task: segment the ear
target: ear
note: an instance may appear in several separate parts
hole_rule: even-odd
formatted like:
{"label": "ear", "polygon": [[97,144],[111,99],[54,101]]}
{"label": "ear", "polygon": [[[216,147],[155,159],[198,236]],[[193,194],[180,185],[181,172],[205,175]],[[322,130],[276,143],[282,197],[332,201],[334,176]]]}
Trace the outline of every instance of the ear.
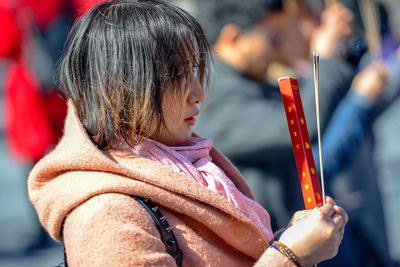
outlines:
{"label": "ear", "polygon": [[216,47],[219,46],[231,45],[235,43],[239,37],[241,33],[241,30],[239,26],[233,23],[229,23],[222,28],[215,44]]}

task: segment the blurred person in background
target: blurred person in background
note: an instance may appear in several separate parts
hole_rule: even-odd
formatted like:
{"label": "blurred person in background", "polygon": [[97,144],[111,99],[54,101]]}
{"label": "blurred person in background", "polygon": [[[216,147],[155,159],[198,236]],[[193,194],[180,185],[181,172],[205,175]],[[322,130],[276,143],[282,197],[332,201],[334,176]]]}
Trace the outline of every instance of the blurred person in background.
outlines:
{"label": "blurred person in background", "polygon": [[[398,15],[400,11],[400,2],[396,0],[376,0],[371,1],[376,7],[378,11],[378,25],[380,36],[380,45],[379,57],[389,65],[392,73],[388,79],[389,84],[381,97],[379,107],[374,116],[375,122],[372,129],[368,132],[367,144],[363,144],[363,150],[369,152],[363,158],[369,158],[371,163],[365,164],[366,160],[358,161],[358,167],[364,171],[373,168],[374,172],[371,174],[378,177],[378,184],[382,194],[382,199],[388,234],[389,248],[391,256],[396,262],[399,267],[400,263],[400,228],[398,222],[400,215],[398,204],[400,200],[400,185],[398,177],[400,162],[400,146],[396,134],[400,129],[400,102],[399,98],[400,92],[399,88],[400,82],[398,60],[399,62],[400,21]],[[355,10],[359,9],[358,5],[362,2],[352,0],[344,0],[344,3]],[[359,68],[368,63],[375,57],[369,52],[361,62]],[[343,186],[345,180],[352,174],[345,171],[340,177]],[[367,194],[363,198],[370,198]]]}
{"label": "blurred person in background", "polygon": [[[380,190],[389,244],[390,257],[400,266],[400,228],[397,222],[400,218],[400,214],[398,209],[400,185],[398,179],[400,146],[395,133],[400,130],[400,110],[399,97],[400,93],[399,38],[400,26],[398,15],[400,8],[400,2],[395,0],[371,0],[377,11],[377,27],[379,31],[379,44],[377,54],[371,48],[361,59],[357,69],[361,69],[377,58],[387,64],[390,70],[387,84],[383,93],[380,97],[376,108],[371,119],[371,128],[365,132],[365,139],[360,145],[359,153],[355,155],[355,159],[349,167],[336,176],[333,194],[340,199],[339,201],[352,213],[363,214],[360,218],[365,221],[363,229],[372,229],[376,226],[371,218],[377,215],[372,208],[366,209],[361,203],[370,202],[374,204],[370,199]],[[365,2],[353,0],[342,1],[357,14],[357,26],[363,31],[367,31],[361,19],[360,4]],[[365,178],[351,179],[355,174],[360,174]],[[381,208],[379,204],[375,209]],[[370,78],[368,82],[374,82]]]}
{"label": "blurred person in background", "polygon": [[[315,117],[306,114],[315,114],[315,105],[311,67],[309,61],[310,50],[320,51],[321,60],[320,69],[320,98],[322,129],[327,125],[336,106],[351,86],[347,81],[351,81],[358,59],[351,62],[345,60],[351,50],[346,39],[350,37],[353,16],[349,10],[340,4],[335,4],[324,12],[319,23],[302,1],[254,1],[243,3],[239,1],[220,1],[216,3],[200,3],[207,11],[200,14],[210,29],[209,34],[216,50],[215,70],[216,76],[212,91],[202,113],[199,117],[195,130],[202,135],[212,136],[216,146],[224,152],[241,170],[256,194],[256,198],[271,212],[276,224],[293,210],[295,206],[302,204],[297,172],[295,164],[285,116],[279,90],[266,83],[265,79],[270,63],[274,61],[289,65],[302,80],[300,80],[303,104],[309,127],[311,142],[316,140]],[[380,196],[375,176],[372,181],[356,182],[367,185],[371,198],[362,203],[362,209],[357,210],[360,214],[354,213],[356,227],[352,229],[353,234],[362,230],[362,234],[349,237],[348,250],[344,249],[335,259],[324,263],[332,266],[349,263],[353,266],[362,266],[367,263],[391,265],[387,250],[387,243]],[[370,67],[366,73],[373,73],[379,82],[370,86],[372,91],[382,91],[386,75],[381,67]],[[367,102],[373,106],[378,97],[372,97]],[[349,95],[360,94],[356,89],[351,89]],[[360,250],[356,249],[351,251],[352,244],[361,246]],[[360,79],[356,79],[353,84],[358,86]],[[286,206],[280,205],[282,198]],[[331,134],[331,140],[335,140],[335,136]],[[365,97],[361,94],[360,98],[364,101]],[[358,174],[360,180],[364,177]],[[366,138],[363,131],[362,138]],[[372,218],[365,219],[373,214]],[[374,224],[373,228],[367,226]]]}
{"label": "blurred person in background", "polygon": [[[245,6],[239,1],[231,1],[227,0],[211,4],[210,8],[201,13],[210,28],[206,28],[216,51],[216,56],[214,70],[217,77],[212,85],[213,89],[210,94],[203,113],[199,118],[198,123],[202,124],[206,117],[212,117],[209,123],[210,127],[201,130],[213,135],[216,145],[222,150],[241,167],[244,172],[249,172],[249,184],[260,182],[260,186],[255,186],[256,195],[264,206],[272,205],[273,199],[284,197],[288,206],[298,202],[300,206],[302,201],[298,194],[292,194],[277,185],[290,177],[298,177],[292,153],[291,144],[279,89],[266,82],[266,75],[270,63],[277,57],[273,45],[277,45],[282,42],[281,38],[271,37],[270,29],[271,21],[278,25],[277,19],[289,17],[293,19],[293,14],[286,14],[282,1],[254,1]],[[327,72],[333,83],[328,79],[321,80],[321,120],[323,129],[328,121],[336,105],[346,93],[350,85],[354,70],[351,65],[339,58],[321,58],[321,76]],[[302,97],[305,114],[314,114],[315,110],[313,79],[311,78],[299,82],[302,89]],[[281,219],[285,219],[292,208],[287,207],[273,211],[275,223],[279,225]],[[316,140],[316,127],[309,127],[311,140]],[[316,125],[315,116],[309,116],[307,120],[309,125]],[[256,158],[257,164],[250,167],[246,162],[251,158]],[[233,130],[229,134],[222,130],[227,123]],[[250,133],[256,132],[251,141],[245,138]],[[261,119],[265,120],[268,113],[268,119],[267,123],[260,123]],[[290,179],[292,184],[297,184],[298,179]],[[265,187],[273,192],[265,194]],[[264,199],[267,195],[272,195],[271,199]],[[287,24],[286,30],[293,30]],[[278,191],[282,194],[272,193]]]}

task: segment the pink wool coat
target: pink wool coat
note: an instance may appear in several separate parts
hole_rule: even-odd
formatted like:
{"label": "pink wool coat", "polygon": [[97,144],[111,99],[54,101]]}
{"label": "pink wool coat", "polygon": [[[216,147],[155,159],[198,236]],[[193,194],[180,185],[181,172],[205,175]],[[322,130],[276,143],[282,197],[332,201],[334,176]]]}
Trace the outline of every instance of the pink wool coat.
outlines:
{"label": "pink wool coat", "polygon": [[[176,266],[175,261],[166,251],[153,220],[145,209],[128,195],[142,196],[153,200],[158,206],[172,228],[183,254],[182,266],[251,266],[255,264],[262,266],[295,266],[284,255],[268,247],[268,242],[258,228],[233,205],[223,197],[197,182],[158,162],[120,152],[98,150],[86,134],[77,116],[73,106],[70,102],[63,137],[55,149],[36,164],[29,176],[28,185],[29,196],[45,229],[56,240],[64,240],[69,266]],[[211,154],[214,163],[224,170],[241,192],[252,198],[250,190],[237,169],[221,154],[213,148]]]}

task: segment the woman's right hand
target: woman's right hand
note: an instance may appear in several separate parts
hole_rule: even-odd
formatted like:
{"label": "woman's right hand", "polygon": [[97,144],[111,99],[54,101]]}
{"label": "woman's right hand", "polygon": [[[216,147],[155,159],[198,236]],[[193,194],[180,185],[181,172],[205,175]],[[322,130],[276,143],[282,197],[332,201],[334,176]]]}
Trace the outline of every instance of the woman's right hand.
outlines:
{"label": "woman's right hand", "polygon": [[309,216],[287,228],[280,238],[280,241],[292,250],[303,266],[309,266],[334,257],[337,254],[339,246],[343,237],[344,228],[348,220],[348,216],[344,209],[334,204],[333,200],[328,202],[320,208],[313,209],[309,214]]}

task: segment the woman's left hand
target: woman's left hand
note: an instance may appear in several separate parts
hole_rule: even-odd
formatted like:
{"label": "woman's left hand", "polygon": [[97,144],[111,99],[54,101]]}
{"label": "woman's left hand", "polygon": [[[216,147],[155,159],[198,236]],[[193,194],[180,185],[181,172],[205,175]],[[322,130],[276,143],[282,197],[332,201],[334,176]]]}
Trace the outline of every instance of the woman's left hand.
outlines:
{"label": "woman's left hand", "polygon": [[[291,226],[308,217],[310,214],[312,210],[300,210],[296,212],[295,212],[288,225],[287,228]],[[331,204],[334,206],[336,206],[336,202],[331,198],[332,197],[326,196],[325,200],[326,202]],[[341,212],[341,210],[335,210],[335,214],[337,212]],[[348,214],[344,215],[347,216],[347,215]],[[341,213],[340,215],[342,215]]]}

